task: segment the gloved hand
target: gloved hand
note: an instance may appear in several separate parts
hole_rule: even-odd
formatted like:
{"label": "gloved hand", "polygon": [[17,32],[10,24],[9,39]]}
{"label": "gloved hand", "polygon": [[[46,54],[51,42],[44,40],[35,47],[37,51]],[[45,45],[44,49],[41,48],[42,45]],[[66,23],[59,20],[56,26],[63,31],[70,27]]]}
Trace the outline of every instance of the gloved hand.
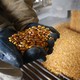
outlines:
{"label": "gloved hand", "polygon": [[13,34],[17,32],[13,29],[9,27],[5,28],[4,29],[0,31],[0,60],[1,60],[10,64],[16,67],[21,67],[23,64],[22,60],[21,55],[17,49],[16,46],[15,46],[11,43],[9,42],[8,37],[9,37]]}
{"label": "gloved hand", "polygon": [[[51,32],[49,36],[55,39],[53,40],[51,39],[47,41],[48,43],[48,47],[47,45],[48,50],[49,51],[47,51],[40,46],[41,47],[33,47],[29,49],[24,53],[23,58],[24,63],[27,63],[33,61],[37,59],[41,61],[45,61],[46,59],[46,55],[50,54],[51,52],[52,54],[54,43],[57,39],[58,37],[59,39],[60,34],[59,36],[59,32],[52,27],[44,26],[47,28],[49,28]],[[35,23],[29,23],[23,30],[27,29],[33,26],[37,26],[36,27],[41,24]]]}

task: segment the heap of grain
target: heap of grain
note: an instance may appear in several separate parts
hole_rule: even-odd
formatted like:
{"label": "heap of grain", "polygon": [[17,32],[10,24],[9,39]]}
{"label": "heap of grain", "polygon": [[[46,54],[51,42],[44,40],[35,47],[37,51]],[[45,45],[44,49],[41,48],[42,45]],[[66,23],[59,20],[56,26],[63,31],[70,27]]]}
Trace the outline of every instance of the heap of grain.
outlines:
{"label": "heap of grain", "polygon": [[[56,28],[60,33],[60,37],[56,42],[54,46],[54,50],[52,54],[47,56],[47,60],[43,63],[42,64],[48,69],[52,72],[58,75],[59,74],[63,74],[69,77],[74,79],[75,80],[79,80],[80,78],[80,32],[79,34],[80,30],[80,26],[79,28],[80,24],[79,26],[80,22],[79,17],[80,12],[79,11],[77,16],[77,12],[74,11],[72,14],[71,20],[71,24],[69,23],[65,23],[57,25]],[[77,17],[77,21],[76,19]]]}

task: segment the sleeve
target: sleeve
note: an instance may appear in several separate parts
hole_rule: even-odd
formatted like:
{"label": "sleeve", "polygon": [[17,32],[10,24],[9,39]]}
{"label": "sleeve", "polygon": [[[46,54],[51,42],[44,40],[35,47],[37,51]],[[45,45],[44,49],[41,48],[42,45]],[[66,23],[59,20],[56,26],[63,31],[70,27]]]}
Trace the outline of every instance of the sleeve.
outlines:
{"label": "sleeve", "polygon": [[26,3],[27,4],[32,7],[33,7],[33,4],[35,0],[24,0]]}
{"label": "sleeve", "polygon": [[30,2],[24,2],[28,0],[0,0],[0,6],[3,12],[2,15],[6,17],[14,26],[17,30],[19,30],[24,26],[29,23],[34,22],[38,22],[38,20],[37,16],[35,12],[29,4],[28,3]]}
{"label": "sleeve", "polygon": [[1,31],[6,27],[9,25],[11,24],[5,19],[5,18],[0,15],[0,31]]}

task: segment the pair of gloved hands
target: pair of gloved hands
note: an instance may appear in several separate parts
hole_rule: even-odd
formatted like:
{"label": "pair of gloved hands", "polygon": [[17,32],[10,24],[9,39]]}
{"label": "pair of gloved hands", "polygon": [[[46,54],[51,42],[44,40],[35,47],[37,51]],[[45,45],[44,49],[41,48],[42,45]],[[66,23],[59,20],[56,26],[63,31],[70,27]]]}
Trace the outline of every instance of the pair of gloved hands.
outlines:
{"label": "pair of gloved hands", "polygon": [[[13,66],[20,67],[25,63],[26,63],[39,59],[39,60],[43,60],[47,59],[44,57],[48,54],[46,53],[51,53],[51,52],[53,49],[53,45],[55,40],[59,37],[59,33],[54,29],[51,27],[49,27],[52,33],[53,34],[49,34],[53,37],[54,37],[54,41],[50,41],[50,40],[48,41],[49,45],[48,44],[49,50],[46,52],[43,48],[39,47],[34,47],[26,51],[23,56],[21,54],[17,49],[15,45],[13,45],[10,41],[9,43],[8,37],[9,37],[15,33],[17,33],[17,30],[22,30],[25,28],[23,27],[28,28],[32,26],[37,26],[38,19],[36,14],[32,8],[32,5],[31,5],[33,2],[33,0],[0,0],[0,14],[8,20],[15,28],[15,29],[10,28],[12,27],[8,27],[4,28],[1,32],[0,30],[0,59],[4,61],[13,65]],[[32,23],[32,22],[36,22],[37,23]],[[30,23],[32,24],[29,24]]]}
{"label": "pair of gloved hands", "polygon": [[[48,27],[51,31],[52,33],[49,35],[54,38],[54,42],[53,40],[51,41],[52,40],[48,40],[48,45],[49,43],[48,48],[50,49],[46,52],[42,47],[34,47],[29,49],[25,52],[23,56],[21,54],[17,49],[15,45],[10,42],[9,42],[8,38],[15,33],[16,33],[18,32],[14,29],[10,27],[6,27],[8,28],[4,28],[1,32],[0,30],[0,58],[1,60],[11,64],[12,65],[16,67],[21,67],[23,64],[31,62],[38,59],[43,61],[47,59],[46,58],[45,56],[50,53],[52,52],[54,43],[55,42],[58,37],[59,39],[59,34],[54,28],[50,27]],[[31,23],[27,25],[26,28],[28,28],[32,26],[38,26],[38,23]]]}

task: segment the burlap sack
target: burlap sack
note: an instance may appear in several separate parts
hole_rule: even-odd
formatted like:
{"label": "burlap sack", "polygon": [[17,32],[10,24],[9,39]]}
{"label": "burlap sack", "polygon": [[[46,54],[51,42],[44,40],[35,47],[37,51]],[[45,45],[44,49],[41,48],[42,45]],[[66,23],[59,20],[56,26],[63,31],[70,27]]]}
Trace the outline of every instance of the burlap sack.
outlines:
{"label": "burlap sack", "polygon": [[71,13],[71,19],[70,28],[78,32],[80,32],[80,10],[73,10]]}

